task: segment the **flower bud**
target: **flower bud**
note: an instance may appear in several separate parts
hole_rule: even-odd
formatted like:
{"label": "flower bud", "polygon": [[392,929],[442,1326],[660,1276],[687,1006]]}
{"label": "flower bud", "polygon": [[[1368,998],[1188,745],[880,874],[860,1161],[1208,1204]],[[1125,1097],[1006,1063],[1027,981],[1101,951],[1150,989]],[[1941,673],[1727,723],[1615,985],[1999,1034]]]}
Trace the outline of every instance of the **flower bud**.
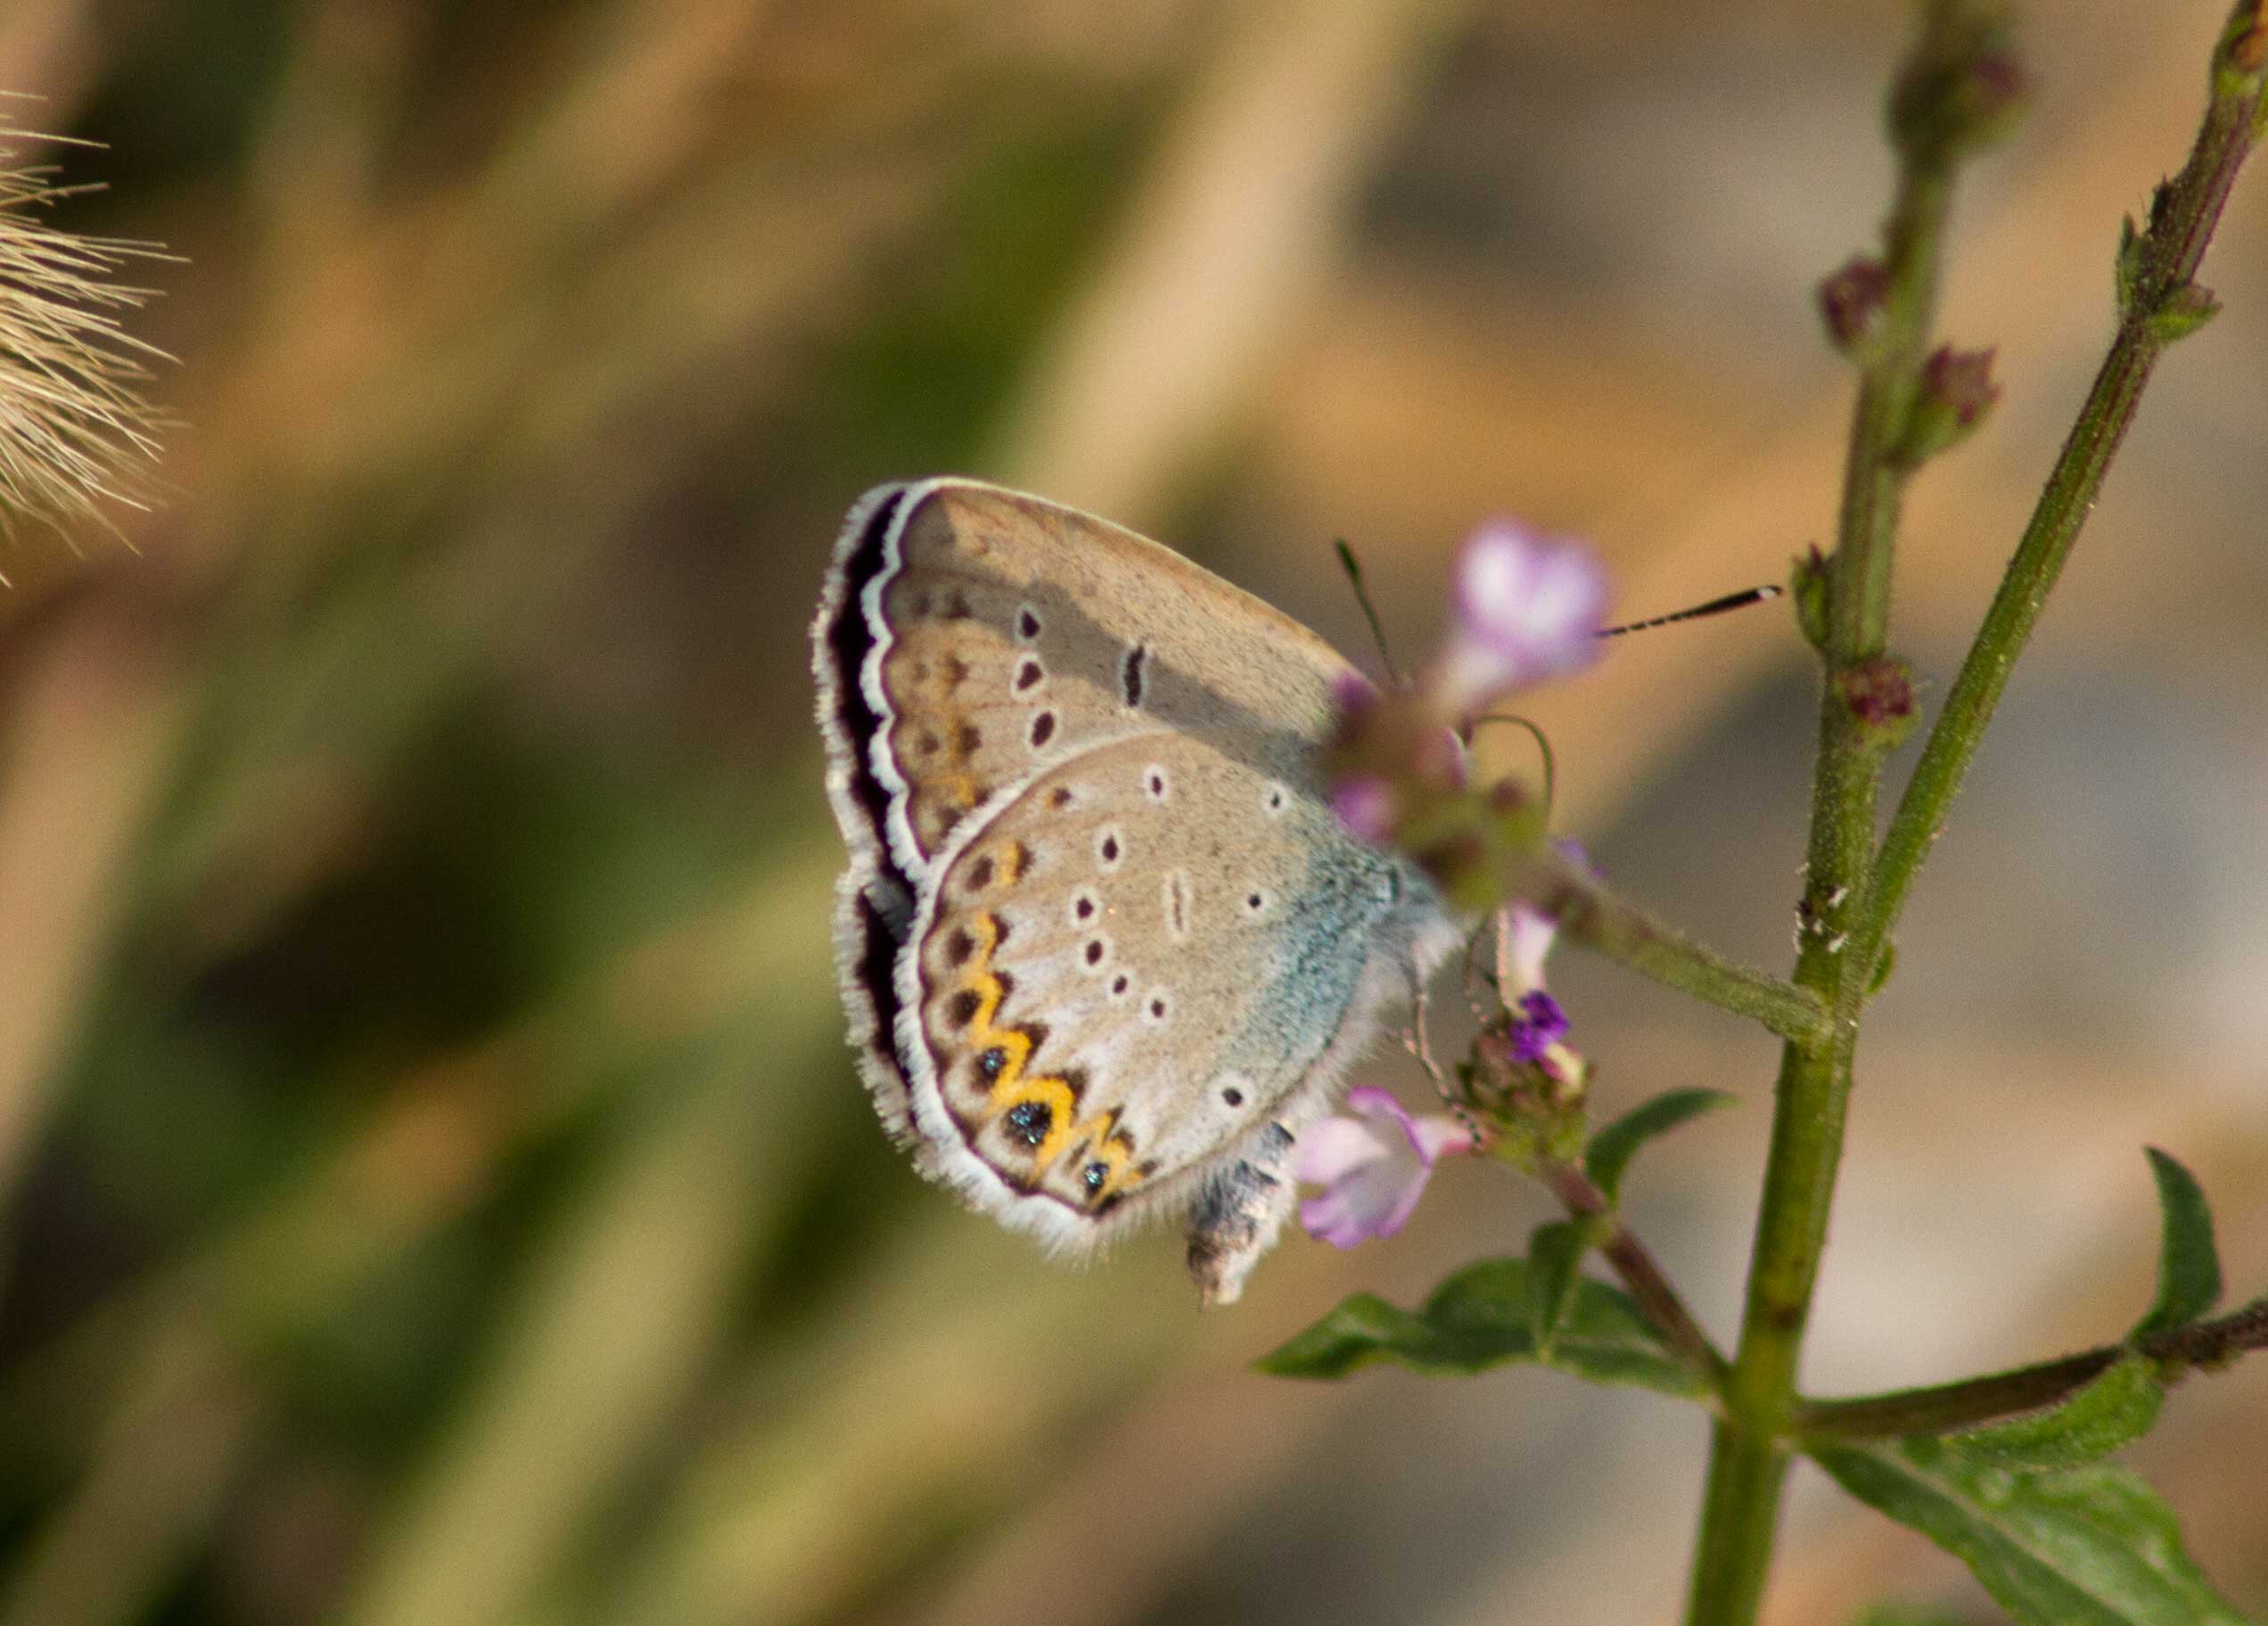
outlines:
{"label": "flower bud", "polygon": [[2004,18],[1988,12],[1968,12],[1948,7],[1933,16],[1894,85],[1889,111],[1893,138],[1911,162],[1938,168],[1962,155],[1993,144],[2011,130],[2028,100],[2030,86]]}
{"label": "flower bud", "polygon": [[1991,376],[1994,350],[1958,351],[1942,345],[1929,356],[1923,367],[1918,392],[1895,455],[1897,462],[1910,469],[1970,435],[2000,398],[2001,387]]}
{"label": "flower bud", "polygon": [[1837,349],[1847,355],[1862,356],[1870,349],[1881,332],[1889,289],[1888,273],[1877,259],[1857,255],[1818,285],[1816,298],[1830,339]]}
{"label": "flower bud", "polygon": [[1910,735],[1917,719],[1917,703],[1910,669],[1905,661],[1891,656],[1879,656],[1837,669],[1831,681],[1847,710],[1861,724],[1867,746],[1879,752],[1893,749]]}

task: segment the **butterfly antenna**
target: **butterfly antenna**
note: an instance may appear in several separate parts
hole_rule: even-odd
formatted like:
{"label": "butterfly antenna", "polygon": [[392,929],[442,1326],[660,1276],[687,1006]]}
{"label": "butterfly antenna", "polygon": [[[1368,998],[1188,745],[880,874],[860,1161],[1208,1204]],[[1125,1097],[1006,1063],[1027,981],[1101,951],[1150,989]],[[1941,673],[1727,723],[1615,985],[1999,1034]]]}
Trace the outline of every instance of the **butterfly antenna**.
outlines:
{"label": "butterfly antenna", "polygon": [[1333,546],[1370,629],[1387,677],[1393,684],[1400,685],[1401,676],[1390,653],[1380,620],[1367,590],[1360,564],[1349,543],[1344,538],[1335,538]]}
{"label": "butterfly antenna", "polygon": [[1692,607],[1633,622],[1603,628],[1593,636],[1601,637],[1614,636],[1722,613],[1779,596],[1786,590],[1779,585],[1766,585],[1725,595]]}

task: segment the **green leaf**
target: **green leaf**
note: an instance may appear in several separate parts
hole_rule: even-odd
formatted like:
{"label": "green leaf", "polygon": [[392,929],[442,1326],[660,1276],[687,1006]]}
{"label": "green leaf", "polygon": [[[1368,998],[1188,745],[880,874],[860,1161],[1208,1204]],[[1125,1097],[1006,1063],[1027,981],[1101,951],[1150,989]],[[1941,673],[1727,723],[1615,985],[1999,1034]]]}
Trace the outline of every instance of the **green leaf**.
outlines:
{"label": "green leaf", "polygon": [[1915,1529],[1963,1560],[1993,1597],[2020,1621],[2048,1626],[2242,1626],[2241,1615],[2216,1592],[2182,1548],[2178,1525],[2170,1508],[2135,1474],[2106,1464],[2026,1475],[1967,1459],[1942,1441],[1917,1438],[1894,1447],[1811,1446],[1808,1451],[1847,1491],[1891,1517]]}
{"label": "green leaf", "polygon": [[1586,1238],[1581,1228],[1567,1220],[1540,1225],[1531,1236],[1527,1286],[1531,1334],[1541,1359],[1548,1359],[1553,1351],[1556,1338],[1569,1312],[1579,1279],[1578,1268],[1585,1252]]}
{"label": "green leaf", "polygon": [[1668,1131],[1697,1116],[1735,1102],[1738,1098],[1724,1091],[1704,1088],[1687,1088],[1670,1091],[1652,1098],[1594,1133],[1584,1156],[1586,1172],[1611,1204],[1618,1200],[1620,1180],[1632,1157],[1646,1141]]}
{"label": "green leaf", "polygon": [[2156,1422],[2165,1393],[2155,1363],[2141,1356],[2128,1356],[2053,1408],[2042,1412],[1945,1436],[1944,1442],[1959,1456],[1981,1464],[2023,1471],[2064,1468],[2094,1461],[2145,1433]]}
{"label": "green leaf", "polygon": [[2170,292],[2148,320],[2151,334],[2162,343],[2171,343],[2199,329],[2221,311],[2220,302],[2210,291],[2192,283]]}
{"label": "green leaf", "polygon": [[1865,997],[1870,1000],[1886,988],[1894,973],[1896,959],[1896,946],[1894,941],[1886,941],[1867,987]]}
{"label": "green leaf", "polygon": [[[1356,1294],[1259,1362],[1259,1370],[1286,1376],[1335,1378],[1376,1361],[1391,1360],[1430,1375],[1470,1375],[1500,1365],[1540,1360],[1532,1329],[1529,1268],[1522,1259],[1496,1259],[1468,1265],[1444,1280],[1418,1311],[1404,1311],[1369,1293]],[[1706,1381],[1677,1360],[1627,1297],[1602,1283],[1579,1277],[1546,1364],[1597,1383],[1637,1385],[1679,1396],[1699,1398],[1706,1393]]]}
{"label": "green leaf", "polygon": [[1853,1619],[1852,1626],[1972,1626],[1969,1618],[1957,1612],[1933,1605],[1892,1600],[1876,1603]]}
{"label": "green leaf", "polygon": [[2143,268],[2144,240],[2131,215],[2123,218],[2119,243],[2115,260],[2115,279],[2117,306],[2122,317],[2130,311],[2139,290]]}
{"label": "green leaf", "polygon": [[2223,1288],[2210,1213],[2199,1186],[2183,1166],[2162,1150],[2147,1148],[2164,1216],[2157,1295],[2150,1311],[2133,1328],[2132,1338],[2189,1324],[2211,1310]]}

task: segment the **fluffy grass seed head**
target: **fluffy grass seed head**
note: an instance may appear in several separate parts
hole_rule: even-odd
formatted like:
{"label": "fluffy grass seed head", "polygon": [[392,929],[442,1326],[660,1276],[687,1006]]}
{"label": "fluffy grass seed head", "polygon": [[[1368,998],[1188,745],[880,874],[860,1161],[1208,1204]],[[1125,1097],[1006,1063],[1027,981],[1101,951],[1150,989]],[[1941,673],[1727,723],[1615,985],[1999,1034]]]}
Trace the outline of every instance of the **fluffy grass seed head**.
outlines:
{"label": "fluffy grass seed head", "polygon": [[122,315],[140,306],[149,292],[115,280],[128,261],[163,257],[155,245],[78,234],[46,224],[40,217],[59,200],[87,188],[56,185],[53,167],[24,164],[20,144],[36,139],[25,132],[0,127],[0,531],[12,538],[24,521],[48,525],[68,538],[75,525],[90,521],[117,532],[107,505],[145,506],[146,480],[160,452],[156,434],[165,423],[144,398],[152,362],[170,358],[127,331]]}

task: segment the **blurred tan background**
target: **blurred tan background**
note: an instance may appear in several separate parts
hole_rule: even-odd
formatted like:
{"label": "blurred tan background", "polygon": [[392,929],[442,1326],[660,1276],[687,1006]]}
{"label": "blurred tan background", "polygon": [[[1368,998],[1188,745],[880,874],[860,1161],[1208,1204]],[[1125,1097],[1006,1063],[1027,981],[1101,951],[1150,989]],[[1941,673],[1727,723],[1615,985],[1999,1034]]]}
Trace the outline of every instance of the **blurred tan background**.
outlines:
{"label": "blurred tan background", "polygon": [[[1480,1169],[1450,1169],[1403,1236],[1345,1254],[1289,1239],[1236,1310],[1199,1318],[1170,1237],[1068,1270],[920,1185],[879,1136],[843,1050],[826,940],[837,844],[820,795],[803,631],[840,513],[876,480],[957,470],[1020,483],[1157,533],[1369,658],[1327,544],[1352,538],[1405,655],[1433,637],[1447,552],[1479,517],[1507,511],[1597,538],[1635,616],[1771,579],[1830,524],[1848,390],[1808,305],[1816,278],[1870,242],[1889,181],[1877,109],[1905,20],[1894,0],[13,0],[0,14],[0,86],[40,95],[16,120],[110,144],[37,155],[111,187],[62,218],[172,247],[138,331],[173,352],[164,503],[125,531],[0,544],[0,1626],[760,1622],[768,1626],[1668,1621],[1680,1600],[1705,1438],[1697,1412],[1524,1369],[1456,1384],[1379,1371],[1319,1388],[1255,1377],[1248,1361],[1358,1286],[1409,1299],[1464,1259],[1522,1247],[1545,1199]],[[2147,1301],[2156,1235],[2142,1142],[2184,1157],[2215,1198],[2234,1295],[2268,1287],[2268,177],[2250,177],[2206,268],[2228,311],[2170,357],[1909,917],[1898,975],[1871,1024],[1808,1376],[1825,1392],[1929,1381],[2116,1336]],[[2220,0],[2031,0],[2034,111],[1962,192],[1945,304],[1949,336],[2000,346],[2001,412],[1916,490],[1898,603],[1901,643],[1943,683],[2108,337],[2116,226],[2187,148]],[[1565,822],[1625,890],[1744,957],[1788,965],[1812,682],[1787,620],[1770,611],[1642,638],[1534,707],[1558,741]],[[1632,1213],[1721,1337],[1733,1329],[1774,1052],[1764,1037],[1573,957],[1554,971],[1612,1112],[1672,1084],[1729,1087],[1748,1101],[1648,1154]],[[2185,1387],[2138,1450],[2224,1590],[2268,1611],[2268,1359]],[[1955,1566],[1799,1473],[1771,1619],[1835,1622],[1889,1595],[1995,1619]],[[1367,1077],[1423,1091],[1385,1055]]]}

